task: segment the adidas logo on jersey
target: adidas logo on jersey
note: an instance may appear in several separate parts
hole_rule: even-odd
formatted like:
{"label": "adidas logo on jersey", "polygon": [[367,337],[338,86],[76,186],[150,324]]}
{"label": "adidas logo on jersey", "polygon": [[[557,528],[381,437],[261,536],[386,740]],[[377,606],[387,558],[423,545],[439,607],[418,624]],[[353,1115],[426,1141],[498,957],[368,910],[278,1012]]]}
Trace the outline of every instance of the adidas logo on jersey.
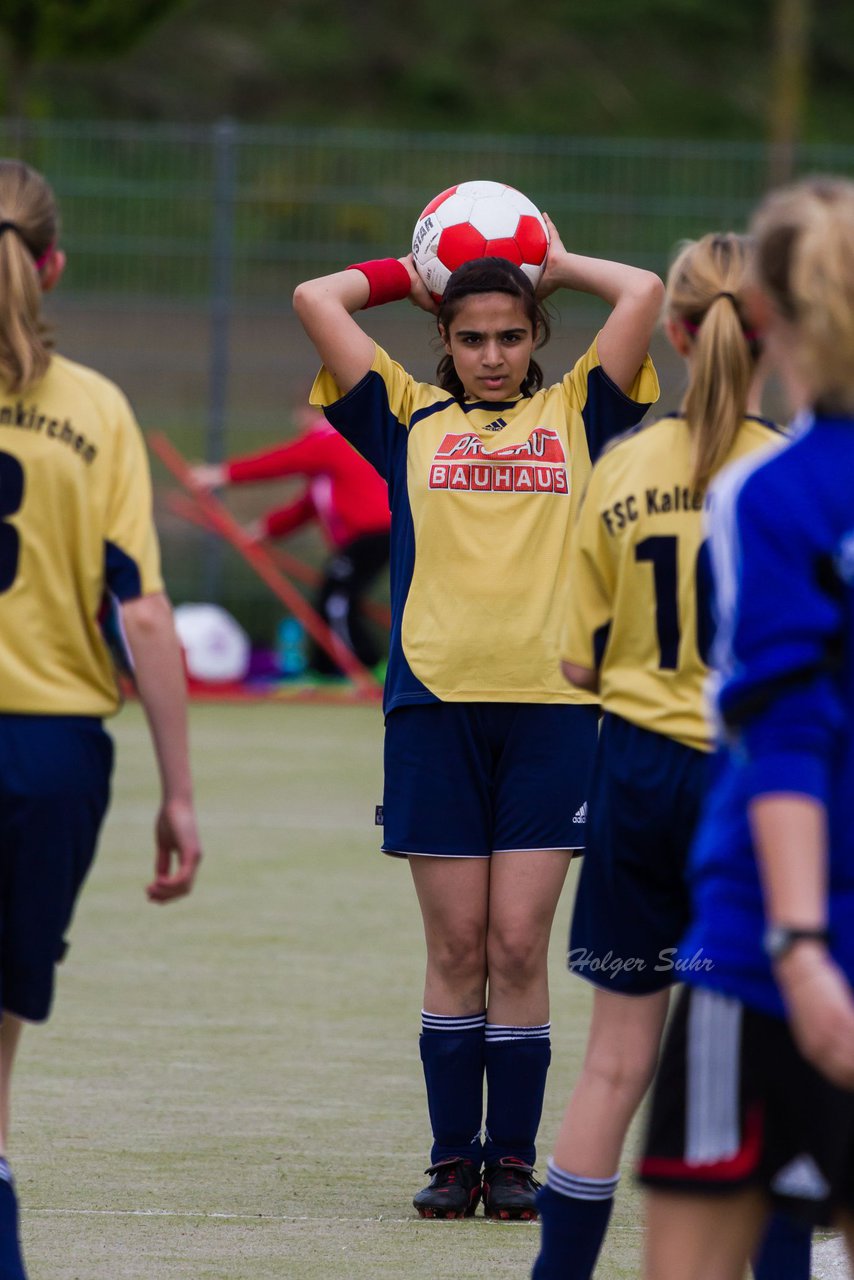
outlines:
{"label": "adidas logo on jersey", "polygon": [[824,1200],[830,1194],[830,1187],[811,1155],[805,1154],[793,1159],[776,1174],[770,1185],[772,1191],[780,1195],[792,1198],[814,1201]]}
{"label": "adidas logo on jersey", "polygon": [[575,814],[572,820],[574,824],[579,824],[586,823],[588,806],[586,800]]}
{"label": "adidas logo on jersey", "polygon": [[483,430],[491,432],[497,432],[503,429],[507,425],[505,420],[501,416],[485,426]]}

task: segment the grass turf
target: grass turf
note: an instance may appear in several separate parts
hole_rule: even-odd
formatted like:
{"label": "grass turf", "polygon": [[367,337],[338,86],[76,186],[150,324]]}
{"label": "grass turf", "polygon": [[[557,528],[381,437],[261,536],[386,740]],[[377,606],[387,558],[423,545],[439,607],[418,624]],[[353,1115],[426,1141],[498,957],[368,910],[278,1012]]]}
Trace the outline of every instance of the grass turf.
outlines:
{"label": "grass turf", "polygon": [[[429,1137],[417,1045],[424,954],[419,915],[406,864],[381,857],[372,820],[381,785],[381,714],[375,707],[202,705],[193,708],[193,746],[206,859],[193,898],[164,908],[146,903],[156,779],[141,712],[129,706],[112,726],[119,750],[113,804],[95,868],[81,900],[51,1022],[24,1035],[16,1081],[11,1154],[19,1185],[24,1243],[33,1280],[282,1280],[424,1278],[451,1273],[477,1277],[526,1277],[538,1247],[539,1228],[524,1224],[421,1222],[409,1203],[427,1162]],[[589,1000],[587,985],[566,975],[562,961],[572,891],[567,887],[552,940],[553,1064],[540,1140],[540,1172],[583,1049]],[[640,1237],[638,1196],[625,1178],[599,1273],[613,1280],[638,1273]]]}

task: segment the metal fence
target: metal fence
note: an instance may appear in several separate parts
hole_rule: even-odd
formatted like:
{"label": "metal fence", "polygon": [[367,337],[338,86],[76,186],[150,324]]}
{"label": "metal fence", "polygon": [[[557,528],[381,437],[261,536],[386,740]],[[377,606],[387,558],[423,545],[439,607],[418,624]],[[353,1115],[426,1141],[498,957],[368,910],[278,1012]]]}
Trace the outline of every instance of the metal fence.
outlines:
{"label": "metal fence", "polygon": [[[770,155],[760,144],[624,140],[240,126],[231,121],[205,126],[0,121],[0,153],[20,156],[49,175],[60,201],[69,269],[54,306],[63,351],[105,370],[129,392],[145,425],[165,428],[186,451],[214,458],[288,434],[288,406],[313,372],[314,356],[290,314],[290,294],[297,281],[356,260],[406,251],[418,211],[438,190],[472,177],[498,178],[520,188],[553,217],[566,243],[579,251],[663,269],[676,241],[717,228],[740,228],[766,185]],[[430,374],[429,320],[412,309],[397,307],[371,314],[372,333],[423,377]],[[854,174],[854,147],[804,148],[796,157],[797,170]],[[179,598],[198,593],[200,568],[193,547],[166,522],[164,536],[181,540],[170,585]],[[576,351],[592,329],[594,312],[580,300],[563,300],[562,330]],[[239,573],[231,579],[205,584],[243,612],[251,608],[255,591]],[[554,338],[549,373],[564,367]]]}

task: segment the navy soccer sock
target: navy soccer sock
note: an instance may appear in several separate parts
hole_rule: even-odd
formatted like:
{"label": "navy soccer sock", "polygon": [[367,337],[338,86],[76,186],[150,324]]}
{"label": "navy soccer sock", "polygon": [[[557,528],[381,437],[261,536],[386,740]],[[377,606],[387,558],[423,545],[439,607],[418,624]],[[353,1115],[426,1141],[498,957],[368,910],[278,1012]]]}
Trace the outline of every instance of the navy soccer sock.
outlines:
{"label": "navy soccer sock", "polygon": [[482,1157],[481,1133],[483,1110],[484,1042],[485,1013],[464,1017],[451,1017],[422,1011],[422,1031],[419,1044],[427,1092],[428,1107],[434,1142],[431,1151],[431,1164],[457,1155],[469,1159],[480,1169]]}
{"label": "navy soccer sock", "polygon": [[26,1280],[18,1234],[18,1207],[11,1170],[6,1160],[0,1156],[0,1280]]}
{"label": "navy soccer sock", "polygon": [[754,1280],[810,1280],[811,1241],[811,1229],[776,1211],[769,1220],[764,1238],[753,1261]]}
{"label": "navy soccer sock", "polygon": [[538,1194],[537,1203],[541,1224],[541,1248],[532,1272],[532,1280],[590,1280],[605,1236],[619,1179],[619,1173],[608,1179],[583,1178],[567,1173],[549,1159],[547,1182]]}
{"label": "navy soccer sock", "polygon": [[487,1108],[484,1147],[484,1164],[491,1165],[506,1156],[513,1156],[530,1165],[534,1164],[536,1156],[535,1142],[542,1111],[548,1069],[551,1056],[549,1023],[526,1027],[507,1026],[487,1023],[485,1030],[485,1058],[487,1093]]}

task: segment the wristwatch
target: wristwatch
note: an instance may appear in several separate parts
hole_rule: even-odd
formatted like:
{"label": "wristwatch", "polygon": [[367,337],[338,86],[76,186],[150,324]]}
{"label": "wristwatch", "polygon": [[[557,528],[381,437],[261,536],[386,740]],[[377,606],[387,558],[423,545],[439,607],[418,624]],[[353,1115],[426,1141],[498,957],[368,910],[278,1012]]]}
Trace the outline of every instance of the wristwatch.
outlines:
{"label": "wristwatch", "polygon": [[780,961],[799,941],[813,941],[825,944],[829,942],[829,930],[825,927],[808,928],[794,927],[777,924],[767,926],[763,936],[763,948],[766,954],[772,962]]}

